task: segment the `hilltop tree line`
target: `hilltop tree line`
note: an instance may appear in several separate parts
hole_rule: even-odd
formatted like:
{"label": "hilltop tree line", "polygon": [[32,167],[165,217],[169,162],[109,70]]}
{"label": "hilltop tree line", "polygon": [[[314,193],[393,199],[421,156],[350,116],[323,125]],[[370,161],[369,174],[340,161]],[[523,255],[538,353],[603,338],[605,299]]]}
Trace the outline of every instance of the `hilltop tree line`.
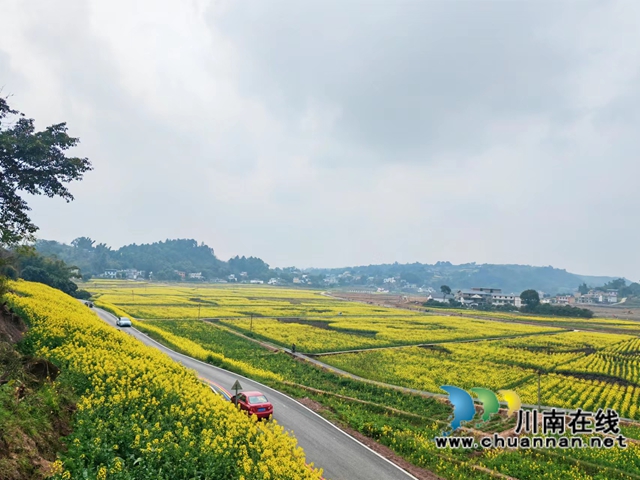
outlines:
{"label": "hilltop tree line", "polygon": [[153,279],[168,281],[178,280],[182,278],[175,272],[201,273],[204,279],[224,278],[232,274],[238,275],[244,271],[250,279],[268,280],[273,272],[265,262],[259,258],[253,257],[237,256],[225,262],[216,257],[212,248],[193,239],[178,239],[139,245],[134,244],[125,246],[115,250],[103,243],[97,243],[89,237],[78,237],[68,245],[56,241],[46,240],[37,241],[35,245],[38,252],[48,256],[54,256],[80,268],[85,279],[101,274],[108,269],[122,270],[127,269],[134,269],[153,274]]}
{"label": "hilltop tree line", "polygon": [[591,277],[578,275],[549,266],[545,267],[537,267],[525,265],[503,265],[470,263],[457,265],[447,262],[438,262],[434,264],[413,263],[409,264],[396,263],[390,264],[372,265],[335,269],[311,269],[310,272],[317,275],[338,275],[347,270],[351,273],[347,278],[341,277],[338,284],[344,286],[372,285],[385,287],[384,279],[393,277],[403,284],[433,288],[437,290],[444,283],[455,289],[483,286],[487,287],[496,286],[507,292],[521,292],[532,286],[542,291],[553,294],[565,291],[570,291],[583,282],[594,284],[615,280],[610,277]]}

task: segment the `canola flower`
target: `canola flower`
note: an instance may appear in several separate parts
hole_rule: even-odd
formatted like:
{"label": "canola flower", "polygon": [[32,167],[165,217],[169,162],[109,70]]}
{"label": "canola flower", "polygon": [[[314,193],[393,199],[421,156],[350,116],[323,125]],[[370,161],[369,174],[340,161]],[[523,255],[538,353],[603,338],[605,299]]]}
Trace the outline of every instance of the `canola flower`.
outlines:
{"label": "canola flower", "polygon": [[480,385],[494,390],[507,388],[516,390],[524,403],[536,404],[538,385],[536,372],[540,369],[549,373],[541,377],[542,404],[565,408],[581,408],[585,409],[612,408],[624,417],[640,421],[640,358],[634,354],[639,344],[638,339],[629,336],[593,333],[570,332],[561,334],[469,343],[447,343],[431,349],[414,347],[403,349],[373,350],[367,352],[339,354],[323,357],[323,361],[344,370],[366,378],[441,394],[440,385],[454,385],[467,389]]}
{"label": "canola flower", "polygon": [[[341,300],[332,299],[322,295],[320,291],[300,290],[248,285],[234,286],[209,285],[180,287],[155,285],[142,282],[129,283],[99,280],[90,282],[84,287],[92,292],[99,302],[118,306],[137,318],[154,319],[194,319],[199,317],[229,318],[254,315],[270,317],[334,317],[341,313],[346,316],[398,316],[398,310],[377,307]],[[409,316],[416,315],[417,312],[406,311],[402,315]]]}
{"label": "canola flower", "polygon": [[457,317],[433,316],[399,316],[382,318],[368,317],[348,318],[339,320],[333,319],[323,322],[326,326],[321,327],[301,321],[282,321],[265,318],[220,320],[222,324],[247,333],[251,331],[267,339],[285,346],[295,343],[300,351],[311,353],[338,351],[363,348],[446,342],[479,338],[489,338],[560,331],[552,327],[541,327],[518,324],[506,324],[488,321],[464,319]]}
{"label": "canola flower", "polygon": [[[518,478],[575,478],[596,479],[632,478],[640,469],[640,450],[635,443],[627,449],[578,450],[551,452],[539,452],[492,450],[469,456],[463,452],[436,450],[432,437],[442,432],[442,425],[435,424],[427,428],[407,429],[394,425],[391,417],[381,421],[365,408],[340,403],[341,412],[350,411],[357,419],[352,425],[364,433],[386,445],[415,464],[433,470],[446,479],[496,478],[495,471]],[[568,332],[551,335],[541,335],[465,344],[442,344],[447,351],[416,349],[402,349],[408,353],[412,351],[433,355],[434,361],[420,371],[422,357],[410,358],[414,376],[407,375],[406,382],[414,382],[418,376],[451,375],[448,379],[465,382],[472,388],[487,379],[497,385],[504,379],[522,383],[516,389],[531,404],[537,382],[523,383],[536,367],[551,368],[582,361],[591,352],[607,354],[618,352],[623,358],[637,356],[640,339],[624,335],[602,334],[586,332]],[[182,337],[188,337],[192,352],[198,344],[209,354],[219,352],[216,346],[220,341],[219,330],[209,323],[186,321],[168,321],[157,320],[152,322],[137,322],[136,326],[143,329],[151,326],[174,336],[163,337],[162,342],[172,345]],[[385,316],[368,306],[361,306],[372,315],[348,316],[337,321],[333,318],[327,320],[333,328],[344,325],[340,333],[360,330],[365,333],[387,322],[401,332],[423,322],[423,315],[401,316],[397,314]],[[397,379],[408,367],[396,356],[380,359],[373,356],[374,351],[350,356],[363,359],[361,367],[371,367],[370,378],[389,368],[393,369],[390,380]],[[237,288],[239,303],[242,292],[252,291],[254,311],[258,311],[266,295],[253,287]],[[577,406],[601,385],[595,383],[578,383],[576,391],[585,396],[581,401],[579,396],[572,400]],[[549,390],[543,383],[543,391],[560,390],[573,381],[565,376],[543,376],[543,382],[553,377],[554,384]],[[441,319],[432,319],[441,326],[459,325],[450,321],[455,318],[440,315]],[[624,399],[634,405],[633,393],[610,390],[606,395],[622,393]],[[303,325],[309,337],[316,338],[316,332],[311,325]],[[221,290],[216,301],[222,306],[220,298],[232,291],[225,286],[226,292]],[[472,322],[468,328],[481,328],[484,322]],[[477,363],[484,363],[483,370],[474,369]],[[187,295],[192,295],[192,290],[187,289],[179,295]],[[261,319],[254,318],[254,332]],[[280,329],[293,325],[279,322]],[[492,473],[485,472],[477,467],[491,469]],[[161,302],[161,287],[156,302]],[[490,328],[496,322],[485,322]],[[469,323],[469,318],[457,321]],[[324,359],[347,357],[341,355]],[[444,364],[441,358],[450,358]],[[517,374],[510,376],[514,368]]]}
{"label": "canola flower", "polygon": [[[314,291],[255,286],[198,286],[172,287],[138,283],[128,283],[131,287],[124,287],[122,282],[96,281],[86,286],[97,298],[95,303],[119,316],[129,316],[142,319],[181,319],[218,318],[226,325],[244,332],[250,331],[266,339],[287,347],[294,343],[303,351],[312,353],[373,347],[389,346],[496,337],[555,331],[560,331],[554,327],[508,323],[441,315],[426,315],[419,312],[380,307],[330,298]],[[276,320],[284,317],[290,317],[286,323]]]}
{"label": "canola flower", "polygon": [[185,354],[205,362],[210,362],[218,364],[224,364],[242,372],[248,376],[278,381],[285,381],[281,375],[262,369],[254,367],[248,363],[226,357],[221,354],[205,348],[197,343],[185,338],[171,333],[155,325],[145,322],[136,322],[135,327],[148,334],[154,334],[162,339],[163,344],[168,345]]}
{"label": "canola flower", "polygon": [[263,424],[249,418],[214,394],[191,372],[161,353],[110,327],[79,302],[56,290],[41,284],[18,281],[11,284],[13,292],[7,295],[9,304],[31,325],[26,338],[37,355],[49,358],[61,367],[63,374],[72,378],[81,396],[74,417],[73,432],[67,439],[68,449],[53,466],[53,478],[132,479],[174,479],[179,478],[228,479],[319,479],[322,471],[306,466],[303,452],[294,439],[276,423]]}
{"label": "canola flower", "polygon": [[[440,384],[455,384],[464,388],[481,385],[487,388],[515,388],[526,403],[537,403],[537,369],[551,373],[542,378],[543,396],[546,404],[570,408],[581,406],[617,406],[623,416],[636,419],[640,415],[638,397],[640,370],[640,339],[628,335],[586,332],[565,332],[550,326],[490,321],[489,316],[505,319],[564,323],[593,322],[622,329],[639,328],[637,323],[622,320],[555,318],[497,312],[472,312],[473,315],[486,316],[487,320],[457,316],[429,315],[345,301],[326,297],[315,291],[251,286],[199,286],[171,287],[146,284],[99,281],[89,287],[99,295],[96,305],[104,306],[118,315],[153,319],[210,317],[219,318],[222,324],[245,333],[252,332],[259,337],[287,347],[294,343],[299,351],[314,353],[378,347],[440,343],[444,350],[409,349],[367,352],[324,357],[328,363],[367,378],[438,393]],[[205,361],[228,365],[249,375],[275,379],[276,372],[253,371],[251,366],[237,360],[231,361],[180,336],[145,322],[138,322],[138,326],[185,353]],[[462,340],[513,336],[524,335],[520,338],[473,343],[448,343]],[[297,316],[300,320],[290,319],[285,322],[269,316]],[[529,334],[557,332],[551,336]],[[247,316],[251,314],[257,315],[251,321]]]}

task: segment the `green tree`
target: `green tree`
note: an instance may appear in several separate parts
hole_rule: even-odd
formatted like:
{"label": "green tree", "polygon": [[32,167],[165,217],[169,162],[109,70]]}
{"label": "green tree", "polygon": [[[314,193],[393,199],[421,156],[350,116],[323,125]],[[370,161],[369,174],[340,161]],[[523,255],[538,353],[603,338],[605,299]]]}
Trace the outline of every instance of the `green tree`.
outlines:
{"label": "green tree", "polygon": [[446,299],[446,296],[451,294],[452,291],[450,287],[446,285],[442,285],[440,288],[441,291],[445,297]]}
{"label": "green tree", "polygon": [[96,242],[95,241],[88,237],[79,237],[75,239],[71,242],[72,246],[80,250],[91,250],[95,247],[92,245]]}
{"label": "green tree", "polygon": [[623,278],[619,278],[617,279],[612,281],[605,284],[602,288],[602,289],[606,290],[611,289],[618,290],[622,289],[626,286],[626,282]]}
{"label": "green tree", "polygon": [[54,197],[60,197],[70,202],[74,198],[64,184],[82,178],[83,174],[93,168],[87,158],[69,157],[64,153],[79,143],[79,139],[68,136],[66,123],[53,124],[42,131],[35,131],[34,119],[29,119],[17,110],[11,109],[5,98],[0,98],[0,244],[12,245],[24,240],[31,240],[38,228],[32,223],[27,213],[30,209],[26,201],[20,195],[24,193]]}
{"label": "green tree", "polygon": [[539,295],[537,291],[532,289],[529,289],[524,291],[519,295],[524,305],[527,309],[532,310],[536,308],[540,304],[540,300]]}
{"label": "green tree", "polygon": [[578,287],[578,290],[580,294],[584,295],[588,293],[590,289],[585,282]]}
{"label": "green tree", "polygon": [[49,257],[45,257],[37,253],[34,247],[22,247],[14,249],[14,255],[19,269],[20,277],[26,280],[43,283],[75,297],[78,289],[73,279],[78,278],[79,274],[77,267],[69,265],[57,258]]}

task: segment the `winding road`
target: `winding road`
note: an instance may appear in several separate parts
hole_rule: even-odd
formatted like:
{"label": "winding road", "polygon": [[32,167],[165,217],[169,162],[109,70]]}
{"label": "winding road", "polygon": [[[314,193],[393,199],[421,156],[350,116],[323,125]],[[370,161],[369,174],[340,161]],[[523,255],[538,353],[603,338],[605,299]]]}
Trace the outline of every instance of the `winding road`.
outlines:
{"label": "winding road", "polygon": [[[361,443],[294,399],[265,385],[242,376],[205,363],[174,351],[162,345],[134,328],[121,329],[147,345],[158,349],[186,367],[196,371],[202,378],[218,383],[229,389],[237,379],[245,390],[259,390],[266,394],[274,407],[274,419],[288,431],[292,432],[305,452],[307,461],[315,466],[323,469],[325,478],[333,480],[416,480],[415,477]],[[116,317],[102,309],[94,308],[99,317],[115,327]]]}

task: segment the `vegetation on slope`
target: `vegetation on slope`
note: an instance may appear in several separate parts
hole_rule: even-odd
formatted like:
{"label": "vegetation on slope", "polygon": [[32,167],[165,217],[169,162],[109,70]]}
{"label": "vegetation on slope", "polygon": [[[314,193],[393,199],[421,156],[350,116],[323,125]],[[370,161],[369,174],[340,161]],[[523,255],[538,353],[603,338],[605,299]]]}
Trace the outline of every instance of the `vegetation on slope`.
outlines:
{"label": "vegetation on slope", "polygon": [[41,479],[48,475],[57,453],[64,446],[62,437],[70,433],[71,416],[74,410],[75,397],[67,376],[63,375],[57,378],[58,369],[43,358],[35,358],[21,354],[19,342],[26,328],[21,319],[10,312],[4,304],[0,309],[0,478],[8,480]]}

